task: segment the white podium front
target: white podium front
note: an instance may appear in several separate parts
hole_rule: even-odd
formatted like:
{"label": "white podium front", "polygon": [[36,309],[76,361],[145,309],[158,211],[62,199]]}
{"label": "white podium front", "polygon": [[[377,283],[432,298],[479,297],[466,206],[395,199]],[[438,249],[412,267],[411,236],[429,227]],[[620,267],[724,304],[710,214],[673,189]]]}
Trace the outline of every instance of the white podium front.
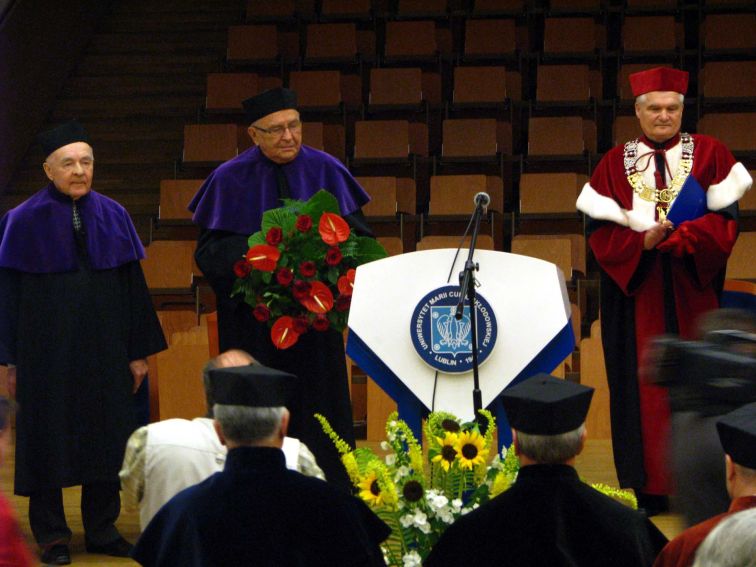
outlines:
{"label": "white podium front", "polygon": [[[440,288],[459,287],[458,276],[464,267],[467,251],[461,250],[455,262],[455,249],[442,249],[402,254],[366,264],[357,269],[348,325],[347,354],[398,404],[400,416],[407,421],[419,438],[421,418],[429,411],[446,410],[466,420],[473,419],[473,371],[437,370],[433,358],[461,367],[469,356],[462,348],[442,347],[437,337],[423,337],[420,326],[425,315],[429,316],[437,297],[448,295]],[[493,311],[491,320],[478,324],[478,343],[487,339],[483,361],[478,368],[483,405],[497,415],[500,442],[507,442],[509,429],[498,396],[509,385],[540,372],[550,372],[574,350],[575,341],[570,320],[570,305],[562,272],[553,264],[529,257],[493,251],[476,250],[474,261],[479,264],[477,293],[481,303]],[[438,323],[438,313],[434,322],[442,337],[452,337]],[[462,332],[465,328],[459,325],[452,328]]]}

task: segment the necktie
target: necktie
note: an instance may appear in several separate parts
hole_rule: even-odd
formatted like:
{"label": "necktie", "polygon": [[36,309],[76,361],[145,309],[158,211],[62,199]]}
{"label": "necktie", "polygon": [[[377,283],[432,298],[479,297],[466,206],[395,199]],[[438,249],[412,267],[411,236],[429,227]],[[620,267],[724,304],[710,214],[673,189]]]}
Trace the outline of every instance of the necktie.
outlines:
{"label": "necktie", "polygon": [[72,209],[73,221],[73,225],[75,232],[80,233],[82,230],[82,224],[81,220],[76,203],[76,201],[73,201]]}

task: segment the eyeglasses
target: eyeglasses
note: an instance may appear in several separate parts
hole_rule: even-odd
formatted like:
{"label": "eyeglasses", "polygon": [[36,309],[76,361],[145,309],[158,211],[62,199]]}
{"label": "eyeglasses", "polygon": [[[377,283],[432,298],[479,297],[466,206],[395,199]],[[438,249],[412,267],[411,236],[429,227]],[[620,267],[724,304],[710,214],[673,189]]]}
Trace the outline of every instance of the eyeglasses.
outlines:
{"label": "eyeglasses", "polygon": [[301,130],[302,124],[301,120],[295,120],[285,125],[277,125],[270,128],[265,128],[257,126],[256,127],[253,123],[252,127],[259,131],[272,136],[279,137],[283,136],[283,135],[287,129],[292,133],[295,133]]}

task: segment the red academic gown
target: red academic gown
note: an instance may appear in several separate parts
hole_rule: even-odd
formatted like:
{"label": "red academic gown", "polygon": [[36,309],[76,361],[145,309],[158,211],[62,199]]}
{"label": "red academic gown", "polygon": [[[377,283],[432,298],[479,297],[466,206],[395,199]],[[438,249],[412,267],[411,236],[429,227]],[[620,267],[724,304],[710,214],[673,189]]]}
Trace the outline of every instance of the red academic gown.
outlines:
{"label": "red academic gown", "polygon": [[687,567],[693,564],[696,552],[698,548],[706,537],[719,523],[732,514],[748,509],[756,507],[756,495],[740,497],[732,501],[728,511],[708,519],[687,529],[667,544],[657,558],[653,567]]}
{"label": "red academic gown", "polygon": [[[691,173],[707,193],[708,213],[696,219],[682,223],[697,240],[694,252],[677,255],[656,250],[643,251],[644,232],[657,222],[656,204],[636,196],[625,173],[623,145],[611,149],[597,166],[589,182],[583,189],[577,203],[579,209],[589,217],[589,244],[602,271],[601,294],[602,334],[610,393],[613,444],[617,471],[621,486],[633,488],[651,494],[671,493],[666,463],[666,440],[669,428],[669,408],[665,388],[639,382],[638,372],[651,338],[666,333],[677,333],[684,338],[694,338],[696,319],[703,313],[718,307],[726,263],[737,236],[737,201],[752,184],[749,174],[722,143],[708,136],[693,135],[693,161]],[[665,145],[666,158],[673,175],[680,160],[681,146],[679,135]],[[643,175],[647,185],[656,187],[654,156],[649,155],[640,162],[640,168],[650,161]],[[641,139],[638,145],[638,156],[652,151],[651,142]]]}

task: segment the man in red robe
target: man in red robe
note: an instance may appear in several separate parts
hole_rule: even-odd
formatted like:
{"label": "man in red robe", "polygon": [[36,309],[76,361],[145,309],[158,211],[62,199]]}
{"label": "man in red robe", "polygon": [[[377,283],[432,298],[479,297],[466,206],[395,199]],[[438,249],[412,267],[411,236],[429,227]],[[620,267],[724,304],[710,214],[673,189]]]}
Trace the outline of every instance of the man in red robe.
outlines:
{"label": "man in red robe", "polygon": [[[588,216],[589,244],[601,269],[601,305],[602,337],[609,385],[614,457],[620,485],[635,489],[640,503],[650,514],[664,509],[670,486],[666,463],[666,440],[669,421],[669,409],[665,389],[639,381],[638,372],[651,338],[668,332],[686,338],[693,338],[697,316],[718,306],[727,260],[737,237],[737,200],[750,188],[752,180],[744,166],[736,160],[723,144],[710,136],[680,133],[684,97],[688,81],[688,72],[667,68],[656,68],[629,76],[636,102],[635,109],[644,136],[611,149],[600,162],[577,200],[577,208]],[[707,213],[675,224],[665,218],[683,185],[691,175],[705,192]]]}
{"label": "man in red robe", "polygon": [[686,567],[692,565],[698,548],[709,533],[725,518],[740,511],[756,507],[756,403],[751,403],[728,414],[718,421],[717,427],[725,455],[726,479],[727,490],[732,499],[729,509],[726,513],[717,515],[686,530],[668,543],[657,558],[654,567]]}

